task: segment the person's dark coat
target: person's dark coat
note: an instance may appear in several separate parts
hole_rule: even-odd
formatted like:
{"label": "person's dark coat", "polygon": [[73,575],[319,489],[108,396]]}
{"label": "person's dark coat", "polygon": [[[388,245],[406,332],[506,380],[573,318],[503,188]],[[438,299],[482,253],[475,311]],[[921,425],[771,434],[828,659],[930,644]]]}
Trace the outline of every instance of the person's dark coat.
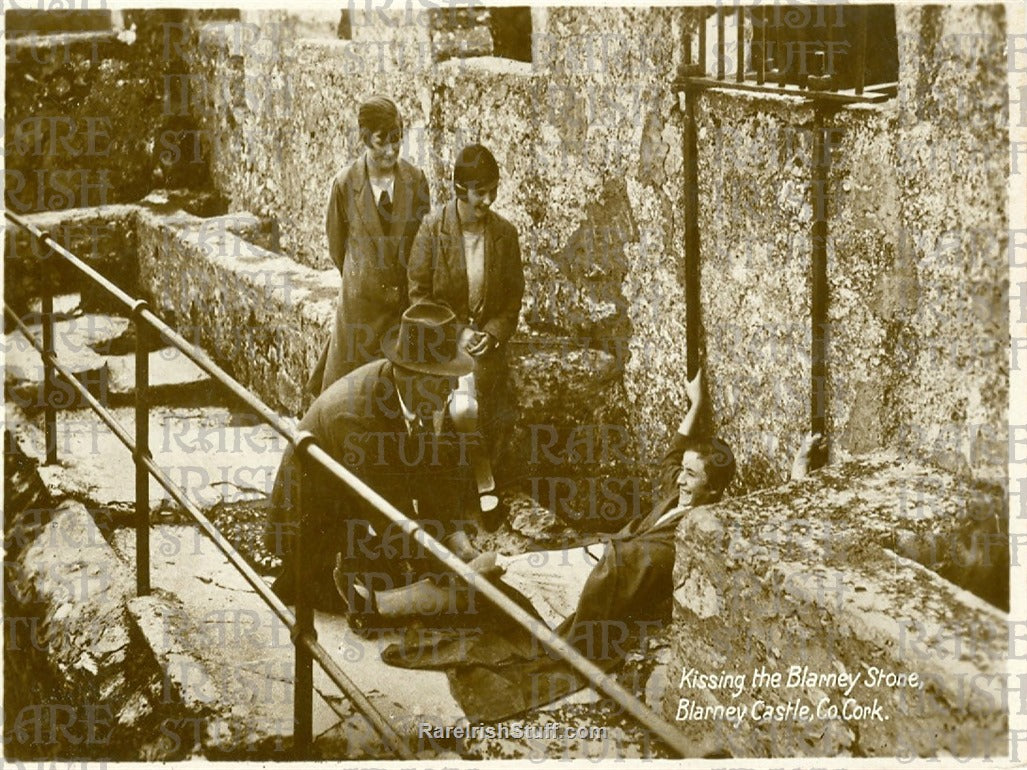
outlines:
{"label": "person's dark coat", "polygon": [[[392,363],[381,359],[358,368],[333,383],[313,403],[298,425],[300,431],[309,431],[323,449],[404,514],[419,521],[438,540],[460,528],[467,508],[476,497],[467,460],[469,437],[455,431],[447,413],[440,434],[411,432],[405,422],[392,377]],[[395,580],[398,573],[414,565],[430,563],[401,533],[354,492],[308,461],[301,470],[307,483],[302,500],[309,561],[321,590],[332,591],[331,573],[336,553],[343,554],[344,572],[370,574],[369,587],[384,588],[383,580]],[[291,446],[284,454],[273,489],[265,545],[287,564],[294,551],[298,520],[296,504],[300,476]]]}
{"label": "person's dark coat", "polygon": [[342,283],[334,326],[330,340],[307,384],[307,391],[315,396],[342,376],[364,364],[382,357],[381,343],[386,332],[397,325],[401,315],[408,305],[407,286],[407,258],[422,219],[430,208],[430,193],[424,172],[403,160],[399,160],[394,183],[391,224],[384,226],[367,172],[365,159],[361,157],[337,175],[332,182],[326,225],[330,258],[342,273]]}

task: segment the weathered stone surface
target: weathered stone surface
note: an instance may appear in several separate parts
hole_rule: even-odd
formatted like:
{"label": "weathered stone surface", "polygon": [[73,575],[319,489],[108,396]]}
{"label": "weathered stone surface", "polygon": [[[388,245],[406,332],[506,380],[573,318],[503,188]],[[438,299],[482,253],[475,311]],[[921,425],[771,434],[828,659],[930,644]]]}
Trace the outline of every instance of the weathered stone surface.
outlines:
{"label": "weathered stone surface", "polygon": [[[928,452],[936,463],[997,481],[1004,476],[1007,389],[1006,232],[1006,145],[1004,10],[992,8],[896,9],[900,76],[897,98],[875,106],[849,107],[824,118],[832,144],[828,180],[828,431],[838,447],[855,453],[894,445]],[[760,99],[724,90],[703,95],[698,108],[703,319],[714,412],[721,433],[735,449],[741,471],[735,488],[748,491],[785,477],[790,454],[808,421],[810,332],[812,109],[781,99]]]}
{"label": "weathered stone surface", "polygon": [[513,436],[514,467],[530,493],[563,523],[572,522],[583,528],[609,530],[641,511],[648,503],[652,478],[647,463],[635,464],[638,456],[632,424],[626,409],[620,366],[615,354],[588,347],[579,339],[535,337],[515,340],[510,349],[512,383],[518,410]]}
{"label": "weathered stone surface", "polygon": [[715,429],[731,445],[739,465],[735,489],[750,490],[782,481],[795,443],[807,425],[809,364],[809,230],[812,218],[809,163],[812,111],[781,98],[761,98],[717,91],[703,95],[698,128],[702,278],[700,286],[708,381]]}
{"label": "weathered stone surface", "polygon": [[[287,628],[275,617],[208,539],[192,527],[157,526],[151,530],[151,582],[157,590],[154,595],[130,600],[129,609],[164,673],[162,699],[182,704],[184,710],[205,718],[201,748],[207,756],[238,756],[260,751],[260,756],[283,756],[292,741],[293,651]],[[128,529],[115,532],[117,548],[127,560],[134,559],[134,533]]]}
{"label": "weathered stone surface", "polygon": [[[134,577],[119,560],[81,502],[59,502],[35,539],[18,553],[18,559],[5,567],[7,599],[5,610],[8,621],[16,618],[32,627],[17,640],[45,651],[45,663],[52,671],[23,672],[36,676],[32,693],[21,693],[10,702],[24,704],[13,717],[20,726],[12,735],[11,750],[37,752],[42,739],[79,755],[120,759],[139,758],[141,749],[157,760],[182,756],[153,745],[159,719],[172,713],[150,694],[158,673],[134,643],[123,603],[134,589]],[[39,719],[60,713],[65,726],[60,735],[52,731],[32,745],[22,737],[31,712]],[[60,692],[51,692],[60,708],[55,709],[35,688],[48,693],[51,681],[57,681]],[[39,511],[6,509],[8,517],[35,516]],[[8,644],[17,648],[14,623]]]}
{"label": "weathered stone surface", "polygon": [[[154,459],[193,503],[203,511],[221,502],[261,498],[270,492],[285,443],[271,428],[219,407],[153,407],[150,411],[150,449]],[[58,465],[39,467],[40,476],[53,493],[89,499],[103,505],[135,501],[135,472],[130,453],[91,410],[69,410],[58,413],[57,432]],[[20,421],[10,427],[12,436],[27,456],[41,461],[46,451],[40,415],[32,422]],[[151,477],[149,499],[153,509],[172,503],[163,487]],[[134,439],[134,408],[119,407],[112,409],[115,418]]]}
{"label": "weathered stone surface", "polygon": [[[56,321],[54,325],[54,351],[61,364],[95,395],[103,399],[110,393],[110,373],[107,361],[101,353],[107,344],[124,333],[128,326],[128,320],[116,317],[88,314]],[[19,330],[5,336],[5,382],[11,387],[14,398],[23,408],[41,408],[45,402],[43,395],[44,368],[40,353]],[[83,405],[83,398],[68,384],[61,379],[56,383],[52,403],[56,408],[65,409]],[[29,333],[41,343],[43,334],[42,324],[28,324]]]}
{"label": "weathered stone surface", "polygon": [[165,150],[161,128],[170,113],[164,72],[181,72],[174,35],[165,38],[165,23],[174,24],[183,12],[172,10],[133,11],[127,21],[137,27],[130,34],[98,33],[63,35],[28,35],[7,41],[6,107],[11,119],[5,122],[7,173],[6,204],[17,213],[110,204],[136,200],[148,191],[161,151]]}
{"label": "weathered stone surface", "polygon": [[900,84],[896,163],[903,228],[908,235],[918,290],[912,320],[899,339],[895,356],[903,375],[896,380],[893,403],[897,404],[900,445],[925,448],[939,464],[958,472],[967,468],[978,477],[1001,482],[1006,477],[1009,325],[1008,292],[1008,148],[1007,63],[1004,39],[1008,27],[1004,6],[905,8],[896,10],[897,28],[925,41],[922,47],[900,46],[899,70],[913,76]]}
{"label": "weathered stone surface", "polygon": [[186,215],[168,217],[145,211],[140,217],[140,280],[153,291],[154,310],[166,317],[183,336],[202,345],[238,379],[257,392],[266,401],[296,414],[302,410],[302,387],[328,337],[340,283],[338,272],[313,270],[239,238],[225,226],[225,218],[206,220]]}
{"label": "weathered stone surface", "polygon": [[[461,143],[479,139],[497,151],[504,177],[497,206],[520,230],[529,288],[524,307],[525,329],[587,337],[593,347],[618,351],[634,440],[643,456],[660,447],[681,413],[684,373],[682,122],[680,105],[666,88],[683,56],[681,34],[695,22],[690,9],[552,7],[533,10],[533,62],[484,56],[435,64],[431,32],[468,26],[434,26],[428,10],[351,9],[350,40],[309,39],[310,32],[290,12],[272,11],[207,25],[199,14],[172,16],[172,62],[153,71],[190,76],[188,99],[175,91],[169,104],[200,126],[199,143],[216,185],[236,208],[273,220],[279,248],[305,263],[327,268],[323,228],[327,181],[361,151],[354,113],[369,81],[395,97],[408,121],[406,156],[427,170],[437,203],[448,197],[451,159]],[[947,468],[969,467],[982,477],[1000,478],[1006,392],[1005,236],[1006,122],[1004,8],[898,8],[899,96],[881,106],[844,108],[826,119],[832,134],[828,241],[830,342],[828,428],[840,448],[858,452],[884,446],[925,447]],[[704,338],[717,427],[737,450],[741,470],[736,490],[750,490],[784,477],[790,453],[807,419],[809,225],[812,216],[810,107],[789,101],[711,90],[698,99],[700,232]],[[152,48],[158,24],[140,27],[140,43]],[[8,145],[25,148],[27,135],[9,138]]]}
{"label": "weathered stone surface", "polygon": [[[168,399],[187,392],[211,394],[214,390],[212,378],[184,355],[174,348],[165,348],[148,354],[148,375],[149,395],[153,402],[166,403]],[[110,374],[110,392],[113,396],[135,394],[136,358],[134,352],[118,356],[108,357],[107,363]]]}
{"label": "weathered stone surface", "polygon": [[[26,217],[28,222],[50,235],[62,246],[130,293],[136,290],[136,208],[130,205],[111,205],[31,214]],[[6,223],[5,281],[4,298],[19,315],[23,315],[40,292],[40,259],[47,253],[26,231],[10,223]],[[80,294],[83,310],[104,312],[123,310],[106,293],[97,289],[74,268],[61,259],[55,259],[51,266],[50,287],[55,296],[76,291]]]}
{"label": "weathered stone surface", "polygon": [[[962,519],[1001,507],[1001,498],[976,495],[973,485],[940,471],[886,454],[854,461],[796,484],[697,509],[679,527],[675,583],[675,680],[692,667],[702,673],[745,674],[742,688],[673,687],[668,691],[664,711],[674,719],[681,697],[705,705],[746,705],[750,710],[740,721],[682,719],[679,723],[689,735],[717,733],[734,756],[853,755],[974,756],[1003,754],[1007,719],[1003,695],[1007,646],[1004,613],[900,554],[907,534],[915,541],[925,528],[958,530]],[[792,686],[753,683],[752,672],[762,667],[787,677],[789,667],[806,665],[815,674],[861,673],[861,680],[847,695],[829,682]],[[761,722],[750,709],[760,700],[772,708],[796,700],[812,709],[811,719]],[[880,716],[848,720],[815,710],[824,698],[841,708],[848,697],[865,706],[880,705]],[[923,687],[870,686],[874,668],[899,674],[918,674]]]}

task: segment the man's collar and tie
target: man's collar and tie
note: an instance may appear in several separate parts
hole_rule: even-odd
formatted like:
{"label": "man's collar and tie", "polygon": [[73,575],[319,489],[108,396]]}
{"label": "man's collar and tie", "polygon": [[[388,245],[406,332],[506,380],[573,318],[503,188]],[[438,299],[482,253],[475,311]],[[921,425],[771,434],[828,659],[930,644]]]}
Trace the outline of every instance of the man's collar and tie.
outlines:
{"label": "man's collar and tie", "polygon": [[397,395],[408,436],[431,434],[437,436],[442,434],[446,412],[449,406],[452,396],[448,397],[442,408],[433,412],[430,422],[419,417],[405,404],[401,396],[398,392]]}
{"label": "man's collar and tie", "polygon": [[391,174],[385,178],[373,178],[368,171],[368,178],[378,214],[384,226],[391,224],[395,191],[395,173]]}

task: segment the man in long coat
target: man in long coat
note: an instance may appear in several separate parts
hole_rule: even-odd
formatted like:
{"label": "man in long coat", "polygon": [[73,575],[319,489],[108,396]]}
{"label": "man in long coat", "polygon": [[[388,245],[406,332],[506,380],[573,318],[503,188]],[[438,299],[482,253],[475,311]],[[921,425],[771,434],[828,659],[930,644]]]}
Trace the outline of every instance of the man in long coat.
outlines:
{"label": "man in long coat", "polygon": [[406,270],[408,253],[421,221],[430,208],[430,192],[423,172],[398,156],[403,136],[403,121],[393,101],[377,95],[360,105],[358,122],[365,149],[361,156],[333,178],[327,214],[327,233],[330,257],[342,274],[342,284],[332,336],[307,384],[307,391],[315,396],[345,374],[364,364],[382,357],[381,343],[387,331],[395,328],[408,303]]}
{"label": "man in long coat", "polygon": [[[475,438],[455,430],[448,408],[459,377],[470,372],[474,362],[458,344],[460,328],[451,309],[432,303],[418,303],[407,309],[397,330],[388,334],[383,344],[385,359],[366,364],[334,382],[316,399],[297,426],[311,432],[320,446],[409,518],[417,518],[426,530],[465,560],[478,556],[464,530],[464,512],[477,502],[466,457]],[[302,498],[310,582],[302,588],[312,593],[316,603],[326,609],[340,609],[332,574],[336,554],[341,552],[340,573],[371,591],[394,588],[412,580],[413,571],[431,569],[431,561],[357,494],[309,461],[301,470],[307,484]],[[283,571],[274,588],[284,601],[291,602],[298,589],[294,582],[295,535],[299,521],[295,505],[297,486],[301,478],[291,446],[283,457],[272,494],[269,527],[265,533],[266,548],[283,558]]]}

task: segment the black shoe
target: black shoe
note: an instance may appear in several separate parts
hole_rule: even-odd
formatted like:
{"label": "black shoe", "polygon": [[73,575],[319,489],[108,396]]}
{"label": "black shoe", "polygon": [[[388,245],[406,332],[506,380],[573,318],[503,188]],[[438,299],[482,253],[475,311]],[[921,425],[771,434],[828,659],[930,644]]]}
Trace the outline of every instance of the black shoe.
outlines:
{"label": "black shoe", "polygon": [[336,557],[335,566],[332,573],[336,597],[341,604],[349,622],[354,629],[361,630],[380,621],[379,613],[375,599],[375,592],[369,589],[354,575],[343,571],[342,556],[340,552]]}

